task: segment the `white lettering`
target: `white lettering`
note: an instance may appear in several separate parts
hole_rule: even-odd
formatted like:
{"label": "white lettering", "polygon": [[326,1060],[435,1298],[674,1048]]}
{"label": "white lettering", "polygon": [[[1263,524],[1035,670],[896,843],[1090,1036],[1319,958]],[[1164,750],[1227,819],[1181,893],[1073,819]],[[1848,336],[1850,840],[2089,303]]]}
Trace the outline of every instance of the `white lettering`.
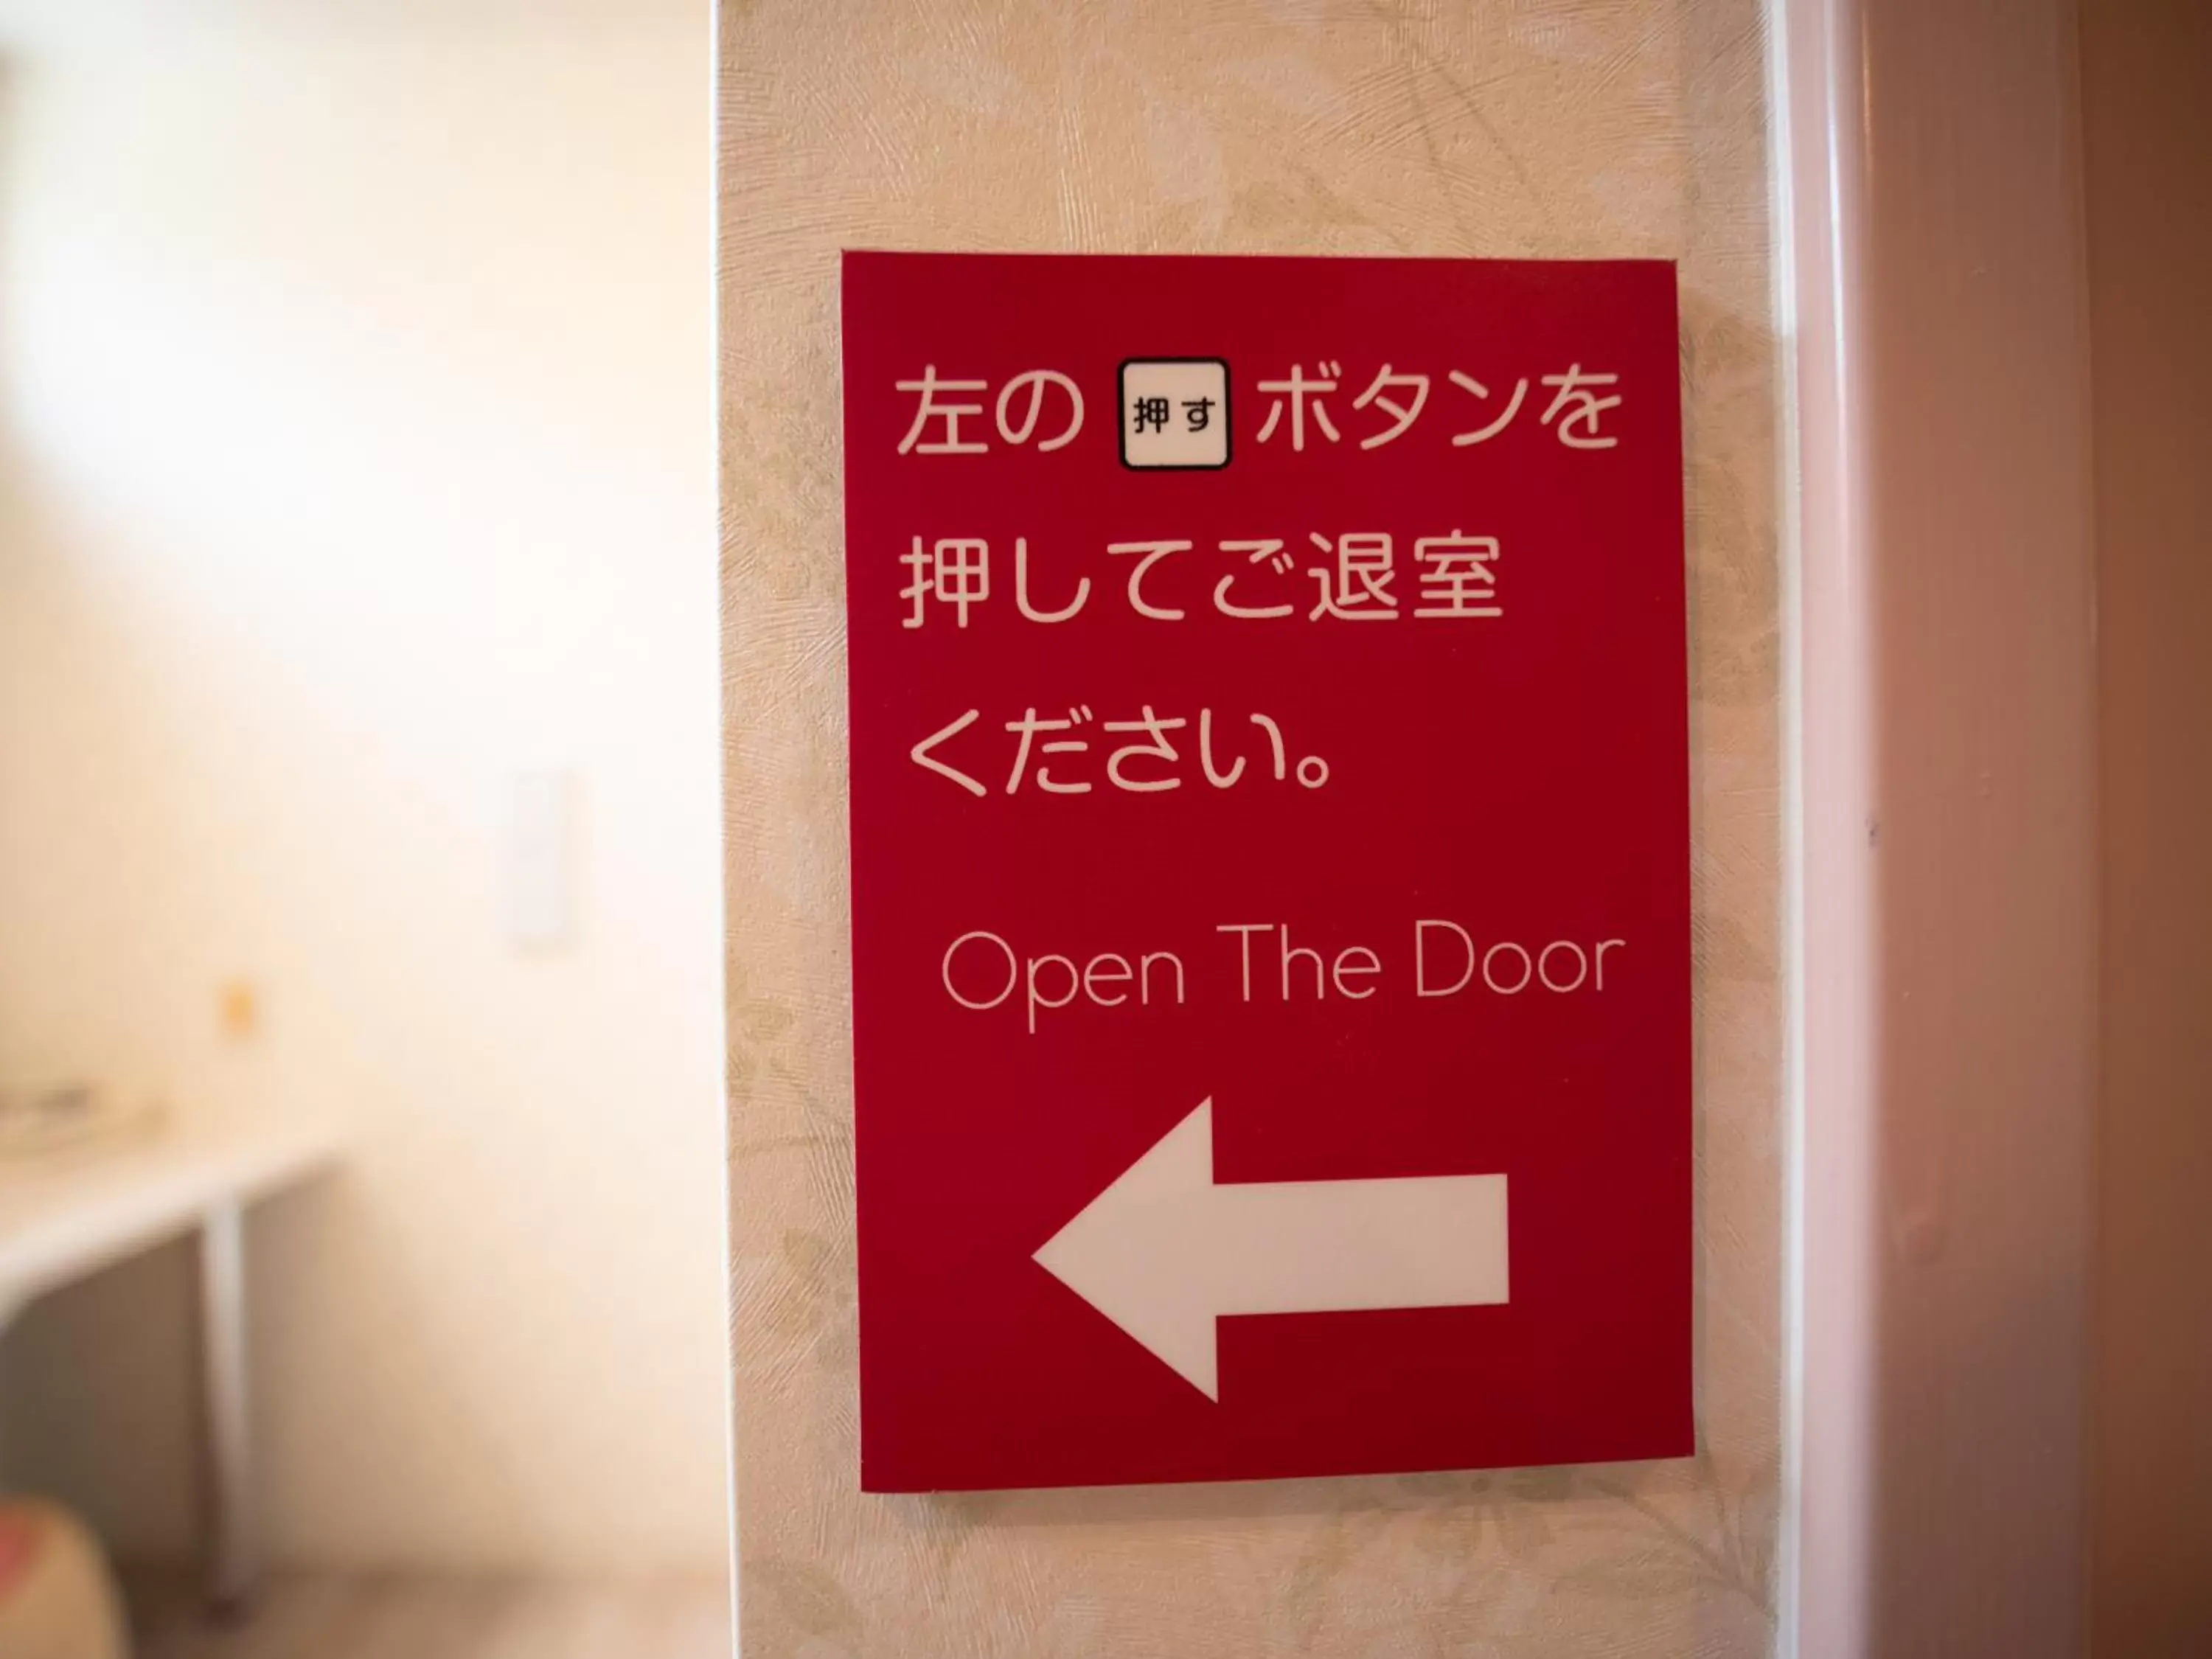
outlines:
{"label": "white lettering", "polygon": [[[1126,991],[1109,998],[1101,996],[1097,988],[1097,982],[1102,980],[1113,984],[1126,984],[1133,979],[1133,974],[1127,961],[1117,954],[1108,952],[1095,956],[1084,969],[1084,989],[1092,1001],[1104,1006],[1118,1006],[1128,1000]],[[1113,963],[1110,971],[1101,964]]]}
{"label": "white lettering", "polygon": [[[1492,992],[1507,995],[1516,994],[1527,987],[1534,970],[1528,951],[1518,944],[1509,941],[1492,945],[1482,957],[1481,969],[1485,982]],[[1522,972],[1519,980],[1510,987],[1499,984],[1492,973],[1492,960],[1503,951],[1511,951],[1520,958]]]}
{"label": "white lettering", "polygon": [[[1449,921],[1425,919],[1416,922],[1417,996],[1424,998],[1448,996],[1461,992],[1473,977],[1474,964],[1474,943],[1464,928]],[[1425,952],[1425,933],[1431,928],[1448,929],[1456,935],[1466,953],[1466,963],[1461,975],[1453,984],[1439,988],[1431,988],[1426,977]]]}
{"label": "white lettering", "polygon": [[1241,1000],[1246,1002],[1251,1001],[1250,935],[1257,932],[1272,931],[1273,924],[1225,924],[1217,926],[1216,932],[1239,933],[1240,937]]}
{"label": "white lettering", "polygon": [[1619,939],[1604,940],[1597,945],[1595,953],[1596,989],[1601,992],[1604,988],[1605,956],[1607,951],[1618,947],[1625,947],[1626,941]]}
{"label": "white lettering", "polygon": [[[1028,1010],[1028,1028],[1032,1036],[1036,1030],[1036,1012],[1041,1008],[1054,1010],[1064,1007],[1075,998],[1082,981],[1074,963],[1064,956],[1049,953],[1042,957],[1030,958],[1025,964]],[[1041,995],[1039,987],[1039,969],[1055,963],[1065,970],[1067,977],[1067,989],[1057,1000]]]}
{"label": "white lettering", "polygon": [[[1547,988],[1555,993],[1569,993],[1579,988],[1589,974],[1588,960],[1579,945],[1569,941],[1555,941],[1545,946],[1538,958],[1538,975]],[[1561,951],[1571,952],[1576,965],[1573,980],[1564,984],[1554,981],[1549,964],[1554,953]]]}
{"label": "white lettering", "polygon": [[[978,929],[962,935],[949,946],[943,960],[941,973],[945,989],[957,1003],[970,1010],[987,1010],[1002,1004],[1013,990],[1017,977],[1017,958],[1010,945],[995,933]],[[1005,986],[996,996],[986,1001],[973,1001],[962,995],[952,981],[952,966],[954,957],[969,941],[990,939],[1005,955],[1007,975]]]}
{"label": "white lettering", "polygon": [[1294,957],[1304,957],[1310,961],[1316,998],[1325,997],[1326,992],[1322,958],[1317,951],[1307,947],[1294,947],[1291,945],[1287,925],[1279,929],[1280,963],[1282,998],[1286,1002],[1291,1000],[1291,966]]}
{"label": "white lettering", "polygon": [[[1355,945],[1346,948],[1339,953],[1332,968],[1332,975],[1340,995],[1353,1000],[1364,1000],[1375,994],[1377,988],[1371,985],[1356,990],[1346,985],[1346,975],[1352,974],[1376,974],[1381,971],[1381,963],[1376,953],[1368,947]],[[1349,961],[1355,957],[1365,958],[1364,963]]]}
{"label": "white lettering", "polygon": [[1140,958],[1140,1001],[1148,1006],[1151,1000],[1151,970],[1154,962],[1164,962],[1172,966],[1175,975],[1175,1000],[1179,1005],[1184,1001],[1185,992],[1183,967],[1178,957],[1172,952],[1164,951],[1146,953]]}

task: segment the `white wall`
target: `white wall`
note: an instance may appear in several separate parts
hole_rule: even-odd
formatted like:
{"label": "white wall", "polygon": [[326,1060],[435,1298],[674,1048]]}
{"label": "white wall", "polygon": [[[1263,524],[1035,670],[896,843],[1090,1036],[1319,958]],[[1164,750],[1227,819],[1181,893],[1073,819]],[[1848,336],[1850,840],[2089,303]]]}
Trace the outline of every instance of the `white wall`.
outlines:
{"label": "white wall", "polygon": [[[718,726],[711,382],[708,17],[684,0],[557,6],[0,0],[0,1066],[66,1066],[159,1082],[191,1110],[341,1113],[362,1135],[348,1174],[267,1212],[254,1233],[271,1544],[293,1561],[711,1571],[724,1553]],[[65,1292],[9,1339],[3,1430],[21,1476],[69,1492],[135,1553],[179,1548],[191,1517],[179,1261]],[[581,799],[580,933],[565,953],[520,955],[501,937],[503,787],[518,769],[571,767]],[[241,978],[259,988],[266,1018],[252,1041],[223,1036],[218,988]]]}

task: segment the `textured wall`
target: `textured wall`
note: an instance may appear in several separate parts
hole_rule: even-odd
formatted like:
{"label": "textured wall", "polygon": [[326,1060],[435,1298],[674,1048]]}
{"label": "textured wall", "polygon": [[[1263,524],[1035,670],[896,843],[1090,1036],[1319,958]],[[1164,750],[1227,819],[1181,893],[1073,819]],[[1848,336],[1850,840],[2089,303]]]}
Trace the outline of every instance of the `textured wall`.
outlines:
{"label": "textured wall", "polygon": [[[752,1659],[841,1655],[1755,1654],[1771,1647],[1782,1296],[1776,471],[1760,15],[1756,0],[1486,0],[1450,8],[1352,0],[875,6],[725,0],[721,53],[725,684],[738,1474],[744,1638]],[[836,252],[866,247],[1676,258],[1680,262],[1692,626],[1698,1070],[1698,1456],[1674,1463],[1206,1487],[865,1499],[858,1491],[845,870]]]}

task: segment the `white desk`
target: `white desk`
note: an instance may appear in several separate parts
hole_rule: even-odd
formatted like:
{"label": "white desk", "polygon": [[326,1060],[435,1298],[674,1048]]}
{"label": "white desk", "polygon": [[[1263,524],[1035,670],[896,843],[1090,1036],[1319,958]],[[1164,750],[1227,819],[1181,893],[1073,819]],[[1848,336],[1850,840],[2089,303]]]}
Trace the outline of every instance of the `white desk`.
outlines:
{"label": "white desk", "polygon": [[0,1332],[30,1298],[133,1255],[189,1234],[198,1235],[206,1464],[212,1485],[211,1588],[218,1603],[236,1603],[250,1594],[258,1566],[253,1513],[242,1222],[246,1206],[328,1169],[342,1152],[342,1137],[328,1127],[240,1126],[195,1129],[183,1125],[106,1146],[0,1166]]}

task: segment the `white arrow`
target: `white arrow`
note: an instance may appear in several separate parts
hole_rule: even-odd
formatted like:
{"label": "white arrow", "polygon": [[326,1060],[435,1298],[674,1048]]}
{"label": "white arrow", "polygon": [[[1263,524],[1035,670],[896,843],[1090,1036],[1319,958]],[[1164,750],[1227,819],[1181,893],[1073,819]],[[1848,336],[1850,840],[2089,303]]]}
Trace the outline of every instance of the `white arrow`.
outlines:
{"label": "white arrow", "polygon": [[1218,1316],[1505,1304],[1508,1297],[1507,1177],[1503,1175],[1218,1184],[1214,1181],[1211,1099],[1179,1122],[1034,1255],[1036,1261],[1206,1396],[1218,1401],[1216,1322]]}

